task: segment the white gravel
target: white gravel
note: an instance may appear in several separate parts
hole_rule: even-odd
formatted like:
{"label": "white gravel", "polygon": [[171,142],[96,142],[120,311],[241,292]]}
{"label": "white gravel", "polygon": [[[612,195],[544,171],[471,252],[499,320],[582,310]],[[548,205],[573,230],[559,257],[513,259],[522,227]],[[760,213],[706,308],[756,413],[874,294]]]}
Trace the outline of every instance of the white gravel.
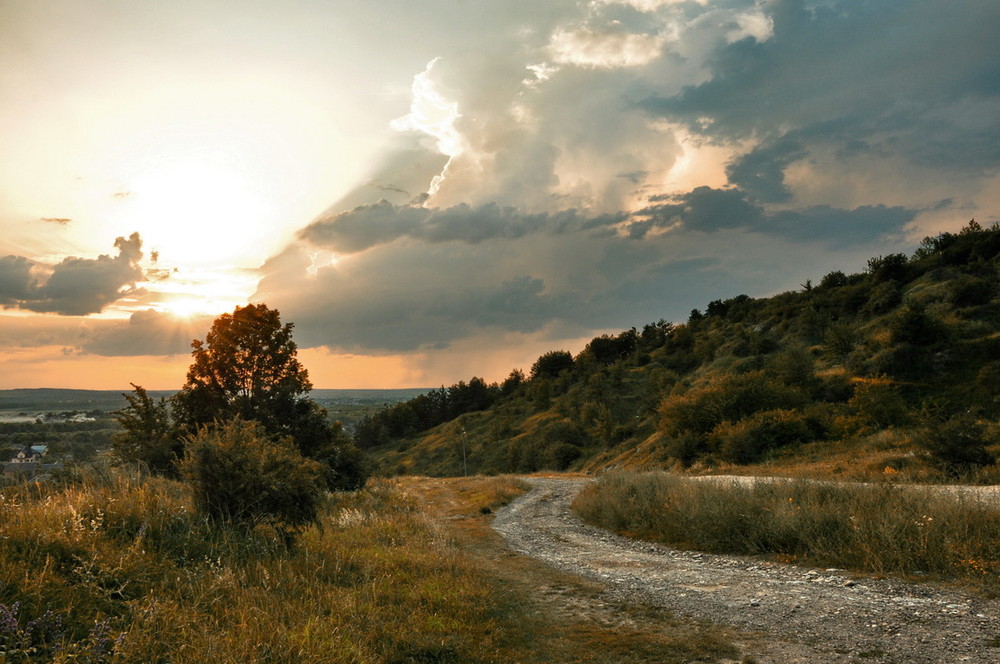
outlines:
{"label": "white gravel", "polygon": [[588,479],[529,478],[533,490],[497,512],[493,525],[513,550],[602,583],[617,600],[652,602],[675,614],[737,629],[740,647],[759,662],[792,663],[799,662],[1000,663],[1000,603],[925,584],[855,576],[841,570],[820,570],[771,562],[757,558],[680,551],[649,543],[627,539],[585,523],[569,508],[572,498]]}

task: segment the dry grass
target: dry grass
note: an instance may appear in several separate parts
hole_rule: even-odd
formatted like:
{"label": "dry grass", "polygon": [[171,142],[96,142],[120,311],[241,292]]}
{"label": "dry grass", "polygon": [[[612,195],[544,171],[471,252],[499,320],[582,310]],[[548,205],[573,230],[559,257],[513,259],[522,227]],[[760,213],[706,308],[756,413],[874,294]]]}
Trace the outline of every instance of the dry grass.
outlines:
{"label": "dry grass", "polygon": [[195,513],[184,485],[172,481],[119,474],[92,478],[68,489],[25,487],[4,490],[0,502],[0,662],[48,662],[299,663],[598,662],[711,660],[713,653],[731,653],[729,646],[711,630],[682,626],[658,617],[650,630],[620,622],[630,613],[623,608],[567,616],[564,601],[539,596],[539,588],[559,587],[594,608],[596,589],[508,551],[489,527],[490,512],[524,490],[524,485],[510,478],[378,481],[358,493],[341,495],[328,506],[321,524],[305,529],[291,550],[275,532],[220,529]]}
{"label": "dry grass", "polygon": [[521,480],[507,477],[483,478],[399,478],[400,485],[432,513],[447,521],[460,547],[479,562],[482,571],[517,599],[519,607],[519,644],[504,653],[498,661],[534,663],[556,662],[595,664],[710,662],[737,657],[737,651],[730,641],[731,635],[717,627],[678,620],[662,609],[641,603],[622,603],[606,595],[600,586],[575,575],[563,573],[539,561],[512,553],[489,525],[489,512],[528,488]]}
{"label": "dry grass", "polygon": [[1000,510],[995,503],[969,494],[951,495],[934,490],[885,482],[871,485],[821,483],[792,480],[745,485],[722,481],[702,481],[659,473],[621,473],[606,475],[580,495],[573,506],[589,521],[627,535],[660,541],[677,547],[729,553],[774,555],[787,562],[842,567],[870,573],[908,575],[961,580],[991,594],[1000,594]]}

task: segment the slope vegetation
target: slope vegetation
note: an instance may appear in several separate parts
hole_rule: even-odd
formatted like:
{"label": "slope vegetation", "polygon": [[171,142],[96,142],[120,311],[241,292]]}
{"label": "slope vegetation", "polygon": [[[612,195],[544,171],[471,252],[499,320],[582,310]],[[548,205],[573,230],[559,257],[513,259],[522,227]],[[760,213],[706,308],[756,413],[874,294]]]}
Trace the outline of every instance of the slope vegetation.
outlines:
{"label": "slope vegetation", "polygon": [[1000,227],[984,228],[972,220],[961,231],[925,238],[913,256],[893,254],[871,258],[864,273],[830,272],[816,284],[806,281],[800,290],[758,299],[742,295],[711,302],[680,325],[662,321],[594,339],[575,356],[561,349],[540,356],[527,376],[516,369],[501,385],[475,378],[386,408],[359,423],[354,440],[377,458],[384,473],[447,475],[555,470],[595,470],[608,467],[718,469],[765,464],[770,472],[778,470],[849,476],[899,473],[917,478],[971,473],[982,479],[993,474],[1000,396]]}

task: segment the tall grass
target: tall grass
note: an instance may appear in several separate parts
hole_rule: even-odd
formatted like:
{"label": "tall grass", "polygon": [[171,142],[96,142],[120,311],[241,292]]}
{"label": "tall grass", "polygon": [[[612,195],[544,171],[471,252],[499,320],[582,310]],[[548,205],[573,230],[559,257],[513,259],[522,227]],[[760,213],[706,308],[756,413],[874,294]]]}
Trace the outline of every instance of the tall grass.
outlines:
{"label": "tall grass", "polygon": [[[288,549],[278,533],[217,527],[196,513],[184,485],[172,481],[119,474],[92,478],[70,488],[9,487],[0,494],[0,661],[9,662],[318,662],[504,662],[506,649],[518,639],[515,599],[462,552],[441,525],[423,514],[412,497],[387,480],[331,502],[321,524],[304,531],[294,548]],[[503,498],[501,486],[486,487],[484,496]]]}
{"label": "tall grass", "polygon": [[838,567],[879,574],[925,575],[969,581],[992,594],[1000,593],[1000,506],[967,493],[953,494],[934,489],[892,484],[840,484],[793,480],[747,484],[724,480],[700,480],[659,473],[619,473],[605,475],[579,495],[573,506],[588,521],[623,534],[663,542],[677,547],[723,553],[774,554],[789,562]]}

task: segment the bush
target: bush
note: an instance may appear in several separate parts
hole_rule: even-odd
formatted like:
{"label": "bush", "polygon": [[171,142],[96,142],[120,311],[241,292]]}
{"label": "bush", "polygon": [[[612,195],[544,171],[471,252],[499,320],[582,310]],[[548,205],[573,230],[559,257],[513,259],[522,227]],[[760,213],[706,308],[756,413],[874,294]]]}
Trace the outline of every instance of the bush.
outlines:
{"label": "bush", "polygon": [[848,405],[865,425],[879,429],[905,424],[908,419],[908,413],[906,403],[893,385],[884,380],[874,380],[859,384],[855,389],[854,395],[850,398]]}
{"label": "bush", "polygon": [[963,275],[952,282],[949,289],[949,294],[952,304],[956,307],[968,307],[986,304],[995,296],[995,283],[982,278],[967,275]]}
{"label": "bush", "polygon": [[718,426],[710,436],[711,445],[716,448],[723,459],[736,463],[751,463],[757,461],[768,452],[777,448],[811,440],[811,431],[804,416],[798,412],[778,409],[760,412],[735,423],[725,422]]}
{"label": "bush", "polygon": [[970,415],[962,414],[943,421],[933,421],[919,438],[918,443],[929,455],[934,463],[950,473],[957,474],[979,467],[993,464],[996,460],[993,454],[986,449],[991,442],[988,438],[986,428]]}
{"label": "bush", "polygon": [[931,346],[946,341],[948,334],[947,327],[939,320],[930,314],[920,305],[911,304],[903,308],[901,312],[889,321],[889,328],[893,344],[899,345],[908,344],[919,347]]}
{"label": "bush", "polygon": [[323,495],[322,465],[301,455],[290,438],[271,439],[259,423],[237,419],[200,429],[187,440],[186,453],[181,465],[181,473],[191,486],[196,507],[215,522],[248,527],[263,523],[269,524],[288,536],[307,524],[316,520]]}
{"label": "bush", "polygon": [[687,433],[707,434],[720,424],[727,421],[737,421],[760,411],[801,407],[805,402],[805,396],[800,390],[780,383],[761,371],[738,375],[728,375],[706,386],[692,390],[682,395],[670,395],[660,407],[661,427],[666,435],[677,436]]}

